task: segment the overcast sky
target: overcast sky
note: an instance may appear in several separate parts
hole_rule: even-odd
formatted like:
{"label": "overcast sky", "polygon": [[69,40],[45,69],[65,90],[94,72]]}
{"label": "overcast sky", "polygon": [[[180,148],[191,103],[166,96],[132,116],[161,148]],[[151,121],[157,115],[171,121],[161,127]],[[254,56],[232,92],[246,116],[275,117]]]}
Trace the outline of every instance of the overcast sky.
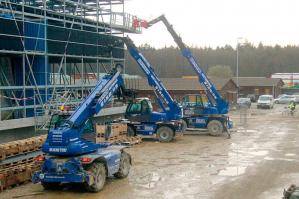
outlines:
{"label": "overcast sky", "polygon": [[[261,42],[268,45],[276,45],[274,44],[286,45],[290,44],[295,45],[299,45],[299,0],[183,0],[127,0],[125,6],[126,13],[127,12],[148,20],[164,14],[173,25],[175,29],[182,37],[184,42],[190,46],[197,46],[201,47],[206,46],[214,47],[229,44],[235,46],[238,37],[242,37],[255,44]],[[153,46],[160,47],[175,45],[172,39],[161,23],[152,27],[148,30],[144,30],[143,34],[139,35],[131,35],[137,45],[148,43]]]}

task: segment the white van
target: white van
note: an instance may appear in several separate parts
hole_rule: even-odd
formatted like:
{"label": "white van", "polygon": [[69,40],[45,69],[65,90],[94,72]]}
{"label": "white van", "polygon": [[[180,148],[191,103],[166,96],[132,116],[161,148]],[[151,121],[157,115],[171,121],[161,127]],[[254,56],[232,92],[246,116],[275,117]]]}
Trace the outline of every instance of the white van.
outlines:
{"label": "white van", "polygon": [[270,109],[274,107],[274,99],[272,95],[263,95],[259,96],[259,98],[257,102],[257,106],[258,110],[260,108],[268,108]]}

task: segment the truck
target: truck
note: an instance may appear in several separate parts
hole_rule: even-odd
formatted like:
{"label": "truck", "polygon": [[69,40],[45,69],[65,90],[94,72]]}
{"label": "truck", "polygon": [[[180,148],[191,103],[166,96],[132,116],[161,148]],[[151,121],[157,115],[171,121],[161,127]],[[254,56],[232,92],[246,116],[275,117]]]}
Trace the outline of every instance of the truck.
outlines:
{"label": "truck", "polygon": [[84,99],[73,113],[69,116],[63,116],[57,119],[53,127],[49,129],[46,141],[42,146],[42,151],[45,155],[38,156],[36,160],[42,162],[41,171],[35,172],[31,180],[35,183],[41,182],[45,189],[56,189],[65,184],[82,184],[89,192],[97,192],[103,189],[107,177],[115,176],[117,178],[125,178],[129,173],[131,165],[131,156],[124,150],[127,146],[115,145],[106,142],[98,143],[94,142],[95,132],[91,119],[94,115],[100,112],[106,104],[110,101],[114,94],[119,93],[125,94],[124,83],[121,74],[121,67],[119,64],[116,68],[99,80],[92,92]]}
{"label": "truck", "polygon": [[171,96],[161,81],[156,74],[153,68],[147,59],[140,53],[138,49],[130,38],[124,38],[124,42],[126,45],[129,53],[137,63],[140,67],[146,76],[149,84],[153,89],[158,103],[161,109],[161,112],[154,111],[151,102],[148,98],[139,98],[132,100],[128,105],[125,114],[125,118],[129,120],[128,125],[128,132],[129,136],[140,135],[144,137],[148,136],[152,137],[155,136],[161,142],[169,142],[173,140],[177,134],[182,134],[182,116],[183,118],[182,107]]}
{"label": "truck", "polygon": [[[188,95],[183,98],[183,109],[184,117],[182,118],[183,126],[183,132],[188,128],[199,128],[208,129],[210,135],[218,136],[226,132],[230,138],[229,130],[233,125],[228,116],[229,107],[229,103],[224,100],[214,85],[209,79],[205,73],[200,66],[196,59],[193,55],[191,51],[184,43],[181,38],[176,32],[165,16],[166,15],[162,15],[148,22],[148,28],[161,21],[164,24],[178,46],[180,50],[183,57],[185,57],[194,70],[198,78],[199,83],[205,90],[205,98],[208,100],[205,102],[202,95],[198,94],[192,96]],[[190,98],[191,99],[195,99],[195,101],[191,102]]]}

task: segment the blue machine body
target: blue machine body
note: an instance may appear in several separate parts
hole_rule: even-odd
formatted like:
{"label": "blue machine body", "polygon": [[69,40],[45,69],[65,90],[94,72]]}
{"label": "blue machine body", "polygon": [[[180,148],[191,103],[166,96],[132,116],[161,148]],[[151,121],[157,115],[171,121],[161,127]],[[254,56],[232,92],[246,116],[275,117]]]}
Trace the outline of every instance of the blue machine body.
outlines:
{"label": "blue machine body", "polygon": [[[149,111],[135,113],[129,112],[130,104],[128,105],[126,113],[126,117],[130,119],[130,124],[134,126],[136,133],[140,135],[154,135],[160,126],[166,125],[172,128],[174,132],[182,133],[181,124],[181,120],[183,116],[182,108],[179,103],[175,102],[161,81],[156,74],[153,68],[146,58],[140,53],[135,45],[129,37],[123,39],[126,45],[130,54],[134,59],[140,67],[147,77],[148,83],[153,89],[157,100],[159,105],[162,110],[161,112],[152,111],[152,107],[148,107]],[[148,104],[151,106],[151,102],[146,98],[137,99],[141,103]]]}
{"label": "blue machine body", "polygon": [[91,122],[90,118],[101,111],[104,106],[112,99],[114,93],[116,93],[122,87],[124,83],[119,71],[115,71],[111,74],[108,74],[101,79],[99,81],[93,90],[71,115],[58,126],[50,129],[46,140],[42,147],[42,151],[47,154],[41,171],[34,174],[33,178],[33,182],[58,182],[62,183],[85,182],[89,182],[91,174],[84,170],[84,163],[81,162],[81,158],[86,157],[91,158],[91,163],[95,160],[103,162],[108,170],[108,175],[113,175],[119,170],[121,153],[125,146],[117,146],[106,143],[96,143],[92,140],[87,139],[84,135],[87,133],[96,133],[93,131],[87,131],[88,127],[88,122]]}
{"label": "blue machine body", "polygon": [[107,143],[98,144],[98,149],[94,152],[82,155],[66,157],[62,156],[59,157],[50,155],[46,157],[42,167],[41,171],[34,173],[32,180],[35,184],[41,181],[50,183],[54,182],[61,183],[89,183],[91,179],[90,173],[89,173],[83,168],[87,163],[81,162],[82,158],[90,158],[90,163],[96,160],[102,162],[106,165],[107,171],[107,176],[110,177],[117,173],[119,169],[120,165],[121,151],[126,147],[120,146],[112,145]]}
{"label": "blue machine body", "polygon": [[161,16],[147,23],[149,27],[160,21],[162,21],[178,46],[181,50],[181,54],[186,58],[194,70],[198,77],[199,84],[204,88],[205,88],[206,96],[209,102],[209,103],[205,104],[201,104],[200,107],[193,107],[183,106],[184,112],[184,119],[189,127],[200,128],[207,128],[209,121],[213,120],[217,120],[221,121],[225,128],[232,128],[233,124],[229,119],[227,115],[229,108],[229,103],[222,98],[220,94],[201,68],[199,64],[193,55],[191,51],[183,42],[181,38],[175,31],[164,15]]}
{"label": "blue machine body", "polygon": [[78,155],[88,153],[96,151],[100,146],[96,144],[81,137],[85,130],[84,126],[87,119],[100,112],[103,107],[107,104],[119,87],[120,88],[124,83],[119,71],[114,74],[110,74],[105,76],[98,82],[96,86],[93,90],[68,119],[61,125],[55,128],[49,130],[48,136],[45,142],[42,147],[42,151],[46,153],[51,155],[70,156]]}

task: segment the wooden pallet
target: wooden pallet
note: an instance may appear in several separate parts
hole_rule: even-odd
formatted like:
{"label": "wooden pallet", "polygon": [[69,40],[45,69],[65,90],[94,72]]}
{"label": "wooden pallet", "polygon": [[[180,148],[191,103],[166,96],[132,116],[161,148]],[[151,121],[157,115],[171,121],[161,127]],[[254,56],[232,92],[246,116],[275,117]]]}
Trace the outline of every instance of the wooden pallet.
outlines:
{"label": "wooden pallet", "polygon": [[33,173],[36,171],[40,170],[40,164],[38,164],[35,162],[32,163],[23,165],[13,166],[9,168],[3,169],[0,170],[0,191],[2,191],[5,189],[20,185],[30,181]]}
{"label": "wooden pallet", "polygon": [[9,167],[0,169],[0,174],[1,174],[17,171],[21,171],[28,168],[28,167],[32,168],[33,167],[38,167],[42,164],[41,163],[33,161],[31,162],[25,163],[17,165],[12,165]]}
{"label": "wooden pallet", "polygon": [[121,138],[122,140],[124,136],[120,135],[122,136],[118,135],[120,136],[115,136],[107,138],[106,138],[103,136],[97,137],[96,139],[96,143],[104,142],[108,142],[113,143],[119,141]]}
{"label": "wooden pallet", "polygon": [[30,157],[23,159],[13,162],[11,162],[3,164],[0,165],[0,172],[1,170],[1,169],[12,168],[10,167],[17,166],[27,164],[29,164],[35,161],[35,157]]}
{"label": "wooden pallet", "polygon": [[120,140],[120,143],[129,143],[130,145],[134,145],[142,143],[142,138],[139,136],[130,137],[126,136],[125,138]]}
{"label": "wooden pallet", "polygon": [[111,138],[106,139],[103,137],[98,137],[96,140],[97,143],[103,142],[116,143],[126,143],[130,145],[133,145],[138,144],[142,142],[142,138],[139,136],[129,137],[126,135],[122,135],[120,136],[115,136]]}

